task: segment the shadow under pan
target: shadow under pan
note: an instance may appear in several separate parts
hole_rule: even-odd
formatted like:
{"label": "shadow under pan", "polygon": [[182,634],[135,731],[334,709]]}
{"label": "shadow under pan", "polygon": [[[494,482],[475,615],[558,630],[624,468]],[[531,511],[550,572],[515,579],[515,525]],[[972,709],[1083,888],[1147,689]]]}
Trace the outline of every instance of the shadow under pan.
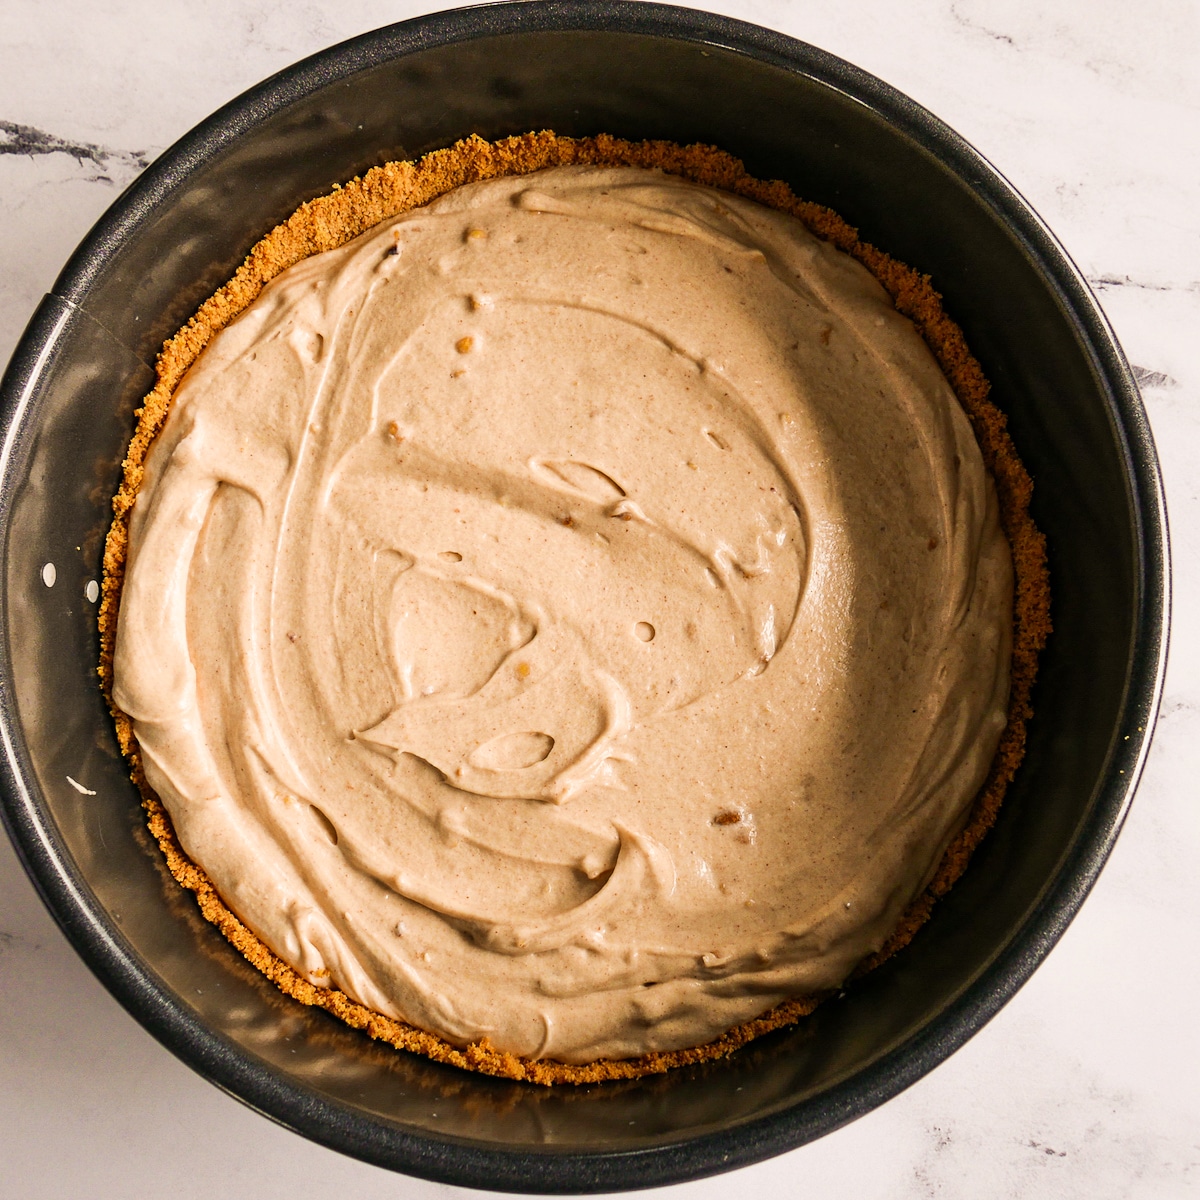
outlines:
{"label": "shadow under pan", "polygon": [[[1143,759],[1162,681],[1167,608],[1165,520],[1153,444],[1129,369],[1086,285],[1035,215],[986,162],[936,119],[881,82],[814,48],[749,25],[662,5],[571,1],[465,9],[382,29],[303,61],[234,101],[170,149],[118,200],[75,254],[21,340],[0,392],[0,524],[5,543],[0,654],[0,770],[6,822],[29,873],[63,929],[98,976],[145,1027],[199,1072],[273,1119],[340,1151],[417,1176],[494,1189],[577,1192],[652,1186],[715,1173],[792,1148],[871,1109],[929,1071],[992,1016],[1048,952],[1086,895],[1116,836]],[[1033,515],[1049,541],[1054,627],[1035,693],[1028,752],[998,820],[964,877],[906,950],[793,1029],[767,1036],[727,1060],[640,1081],[551,1090],[475,1076],[393,1051],[283,997],[224,942],[170,878],[146,830],[97,685],[95,607],[84,595],[99,563],[134,407],[151,385],[156,350],[237,267],[256,240],[306,200],[383,161],[416,156],[475,132],[488,139],[539,128],[715,144],[742,158],[753,175],[786,180],[800,197],[832,206],[869,240],[930,276],[982,365],[1036,486]]]}

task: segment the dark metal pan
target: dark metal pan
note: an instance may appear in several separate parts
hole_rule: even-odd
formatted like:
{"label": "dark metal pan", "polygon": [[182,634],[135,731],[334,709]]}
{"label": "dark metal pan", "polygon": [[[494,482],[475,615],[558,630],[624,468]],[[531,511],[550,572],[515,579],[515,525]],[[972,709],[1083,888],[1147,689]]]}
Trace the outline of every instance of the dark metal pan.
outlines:
{"label": "dark metal pan", "polygon": [[[937,119],[880,81],[815,48],[747,24],[657,4],[551,0],[465,9],[377,30],[293,66],[229,104],[167,151],[114,204],[70,260],[21,340],[0,389],[0,522],[6,552],[0,582],[0,773],[5,821],[31,878],[68,937],[106,986],[153,1035],[211,1081],[283,1124],[337,1150],[396,1170],[464,1185],[545,1192],[605,1191],[682,1181],[756,1161],[828,1132],[888,1099],[939,1063],[998,1011],[1061,936],[1111,850],[1145,756],[1162,680],[1169,607],[1163,492],[1147,420],[1123,355],[1079,273],[1031,209],[985,160]],[[1027,756],[998,820],[961,881],[906,950],[793,1029],[766,1037],[725,1061],[624,1084],[549,1090],[471,1075],[393,1051],[285,998],[241,960],[170,880],[147,833],[97,686],[95,605],[88,600],[134,406],[150,385],[156,349],[237,266],[255,241],[299,204],[379,162],[417,155],[475,132],[489,138],[546,126],[561,132],[712,142],[741,157],[756,176],[786,179],[800,196],[830,205],[890,254],[930,274],[986,371],[1035,484],[1034,515],[1049,541],[1055,626],[1038,681]]]}

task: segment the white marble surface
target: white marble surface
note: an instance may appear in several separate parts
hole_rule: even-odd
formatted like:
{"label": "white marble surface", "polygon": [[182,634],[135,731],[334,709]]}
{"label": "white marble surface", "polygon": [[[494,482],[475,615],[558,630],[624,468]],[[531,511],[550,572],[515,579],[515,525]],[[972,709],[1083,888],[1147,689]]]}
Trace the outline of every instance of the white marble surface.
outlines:
{"label": "white marble surface", "polygon": [[[969,1196],[975,1200],[1126,1197],[1165,1200],[1200,1192],[1200,937],[1200,809],[1194,798],[1200,767],[1200,147],[1200,6],[1192,0],[860,0],[844,5],[781,0],[709,0],[710,8],[790,32],[859,64],[926,104],[987,155],[1043,215],[1093,283],[1132,361],[1139,367],[1166,477],[1176,569],[1172,657],[1162,718],[1137,801],[1110,864],[1076,922],[1036,976],[994,1022],[939,1069],[881,1109],[817,1143],[735,1174],[664,1190],[674,1200],[762,1196],[871,1200]],[[326,1151],[274,1126],[194,1076],[139,1028],[88,973],[41,907],[4,839],[0,844],[0,1190],[13,1197],[256,1199],[291,1194],[422,1198],[470,1193],[393,1175]],[[176,0],[5,0],[0,9],[0,363],[77,241],[142,165],[225,100],[297,58],[364,30],[444,6],[395,0],[211,0],[203,5]]]}

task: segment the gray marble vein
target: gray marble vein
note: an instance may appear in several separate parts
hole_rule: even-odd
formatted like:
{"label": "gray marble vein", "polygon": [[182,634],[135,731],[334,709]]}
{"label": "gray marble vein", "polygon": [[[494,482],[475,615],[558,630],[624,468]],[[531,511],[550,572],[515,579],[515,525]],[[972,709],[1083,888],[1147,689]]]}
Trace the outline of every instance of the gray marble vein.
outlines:
{"label": "gray marble vein", "polygon": [[1137,365],[1132,363],[1131,368],[1139,388],[1143,390],[1180,387],[1178,381],[1165,372]]}
{"label": "gray marble vein", "polygon": [[[121,151],[90,143],[73,142],[38,128],[0,119],[0,155],[7,154],[33,156],[51,154],[65,154],[81,164],[88,161],[103,173],[115,164],[125,173],[137,173],[147,166],[149,160],[144,152]],[[108,181],[108,175],[95,177]]]}

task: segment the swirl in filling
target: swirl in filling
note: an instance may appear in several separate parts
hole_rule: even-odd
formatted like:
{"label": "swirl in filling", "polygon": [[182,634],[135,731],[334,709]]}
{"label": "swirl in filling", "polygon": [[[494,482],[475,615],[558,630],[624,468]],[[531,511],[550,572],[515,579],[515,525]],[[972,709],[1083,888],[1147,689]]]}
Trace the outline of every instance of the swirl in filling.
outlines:
{"label": "swirl in filling", "polygon": [[887,937],[932,874],[985,777],[1006,718],[1013,576],[993,490],[967,420],[926,346],[867,271],[787,216],[696,185],[635,168],[564,168],[467,186],[284,273],[208,347],[184,380],[151,454],[133,517],[117,644],[115,700],[133,719],[147,777],[169,811],[181,843],[251,930],[308,979],[461,1044],[486,1037],[497,1049],[576,1062],[696,1046],[788,997],[834,987]]}

